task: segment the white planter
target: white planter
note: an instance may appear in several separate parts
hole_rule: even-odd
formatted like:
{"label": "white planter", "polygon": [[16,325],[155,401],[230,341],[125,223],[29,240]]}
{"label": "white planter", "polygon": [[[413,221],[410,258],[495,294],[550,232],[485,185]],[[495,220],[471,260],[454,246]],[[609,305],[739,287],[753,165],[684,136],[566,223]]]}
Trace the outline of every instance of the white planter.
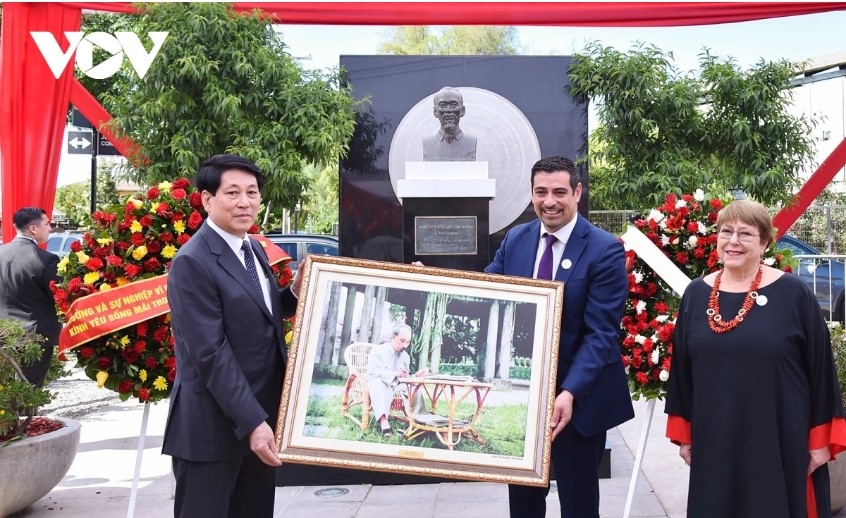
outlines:
{"label": "white planter", "polygon": [[80,437],[80,422],[71,419],[57,418],[65,425],[61,429],[39,436],[27,438],[10,443],[0,449],[0,517],[9,515],[32,504],[50,492],[62,479],[69,469],[75,457]]}

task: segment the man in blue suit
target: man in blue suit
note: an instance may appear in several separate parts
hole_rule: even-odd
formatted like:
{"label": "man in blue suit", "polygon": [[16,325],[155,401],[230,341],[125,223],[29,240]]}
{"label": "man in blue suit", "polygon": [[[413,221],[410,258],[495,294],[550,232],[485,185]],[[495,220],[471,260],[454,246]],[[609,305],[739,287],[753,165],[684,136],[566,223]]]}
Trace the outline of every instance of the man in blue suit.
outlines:
{"label": "man in blue suit", "polygon": [[[596,227],[578,214],[578,203],[582,194],[581,178],[572,161],[559,155],[540,159],[533,167],[531,175],[532,201],[538,220],[517,226],[508,231],[487,272],[534,278],[547,278],[565,283],[557,378],[557,394],[551,419],[552,435],[552,464],[557,480],[562,518],[599,518],[599,499],[598,469],[604,450],[607,430],[632,418],[634,414],[619,348],[620,324],[626,304],[628,285],[624,248],[616,237]],[[548,488],[509,485],[509,501],[512,518],[545,517]]]}
{"label": "man in blue suit", "polygon": [[162,452],[171,456],[176,480],[174,516],[178,518],[240,517],[273,517],[276,467],[279,463],[273,429],[276,422],[287,355],[282,334],[282,319],[294,313],[300,280],[284,290],[278,290],[264,250],[246,235],[257,217],[264,175],[251,161],[234,155],[216,155],[202,163],[195,180],[208,216],[202,226],[178,252],[169,271],[168,294],[175,344],[177,375],[173,387]]}

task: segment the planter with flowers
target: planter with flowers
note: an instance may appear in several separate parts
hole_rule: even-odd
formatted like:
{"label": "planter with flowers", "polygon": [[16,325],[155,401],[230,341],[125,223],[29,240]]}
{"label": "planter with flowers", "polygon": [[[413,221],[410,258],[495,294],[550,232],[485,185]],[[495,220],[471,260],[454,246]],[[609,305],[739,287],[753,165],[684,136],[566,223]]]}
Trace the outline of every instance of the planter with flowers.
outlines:
{"label": "planter with flowers", "polygon": [[27,333],[19,322],[8,319],[0,319],[0,467],[0,516],[7,516],[34,503],[49,492],[65,475],[73,462],[80,438],[80,423],[69,419],[50,419],[35,416],[38,409],[51,401],[52,397],[47,390],[35,386],[24,380],[20,365],[33,361],[41,355],[40,342],[34,335]]}

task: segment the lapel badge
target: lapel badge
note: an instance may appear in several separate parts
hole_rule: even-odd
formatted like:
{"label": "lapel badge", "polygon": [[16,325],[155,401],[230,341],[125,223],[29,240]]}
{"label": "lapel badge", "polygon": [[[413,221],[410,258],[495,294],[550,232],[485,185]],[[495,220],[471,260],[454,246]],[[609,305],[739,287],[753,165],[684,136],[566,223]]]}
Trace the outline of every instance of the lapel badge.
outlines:
{"label": "lapel badge", "polygon": [[569,269],[572,267],[572,263],[570,259],[564,259],[561,264],[561,266],[565,269]]}

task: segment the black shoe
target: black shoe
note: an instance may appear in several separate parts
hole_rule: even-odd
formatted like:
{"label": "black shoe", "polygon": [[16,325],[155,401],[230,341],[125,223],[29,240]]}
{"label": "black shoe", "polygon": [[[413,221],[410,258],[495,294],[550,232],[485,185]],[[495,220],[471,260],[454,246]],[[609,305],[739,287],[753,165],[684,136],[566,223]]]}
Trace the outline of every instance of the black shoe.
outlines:
{"label": "black shoe", "polygon": [[390,428],[384,428],[386,429],[382,429],[381,433],[382,437],[387,438],[392,437],[393,433],[393,430]]}

